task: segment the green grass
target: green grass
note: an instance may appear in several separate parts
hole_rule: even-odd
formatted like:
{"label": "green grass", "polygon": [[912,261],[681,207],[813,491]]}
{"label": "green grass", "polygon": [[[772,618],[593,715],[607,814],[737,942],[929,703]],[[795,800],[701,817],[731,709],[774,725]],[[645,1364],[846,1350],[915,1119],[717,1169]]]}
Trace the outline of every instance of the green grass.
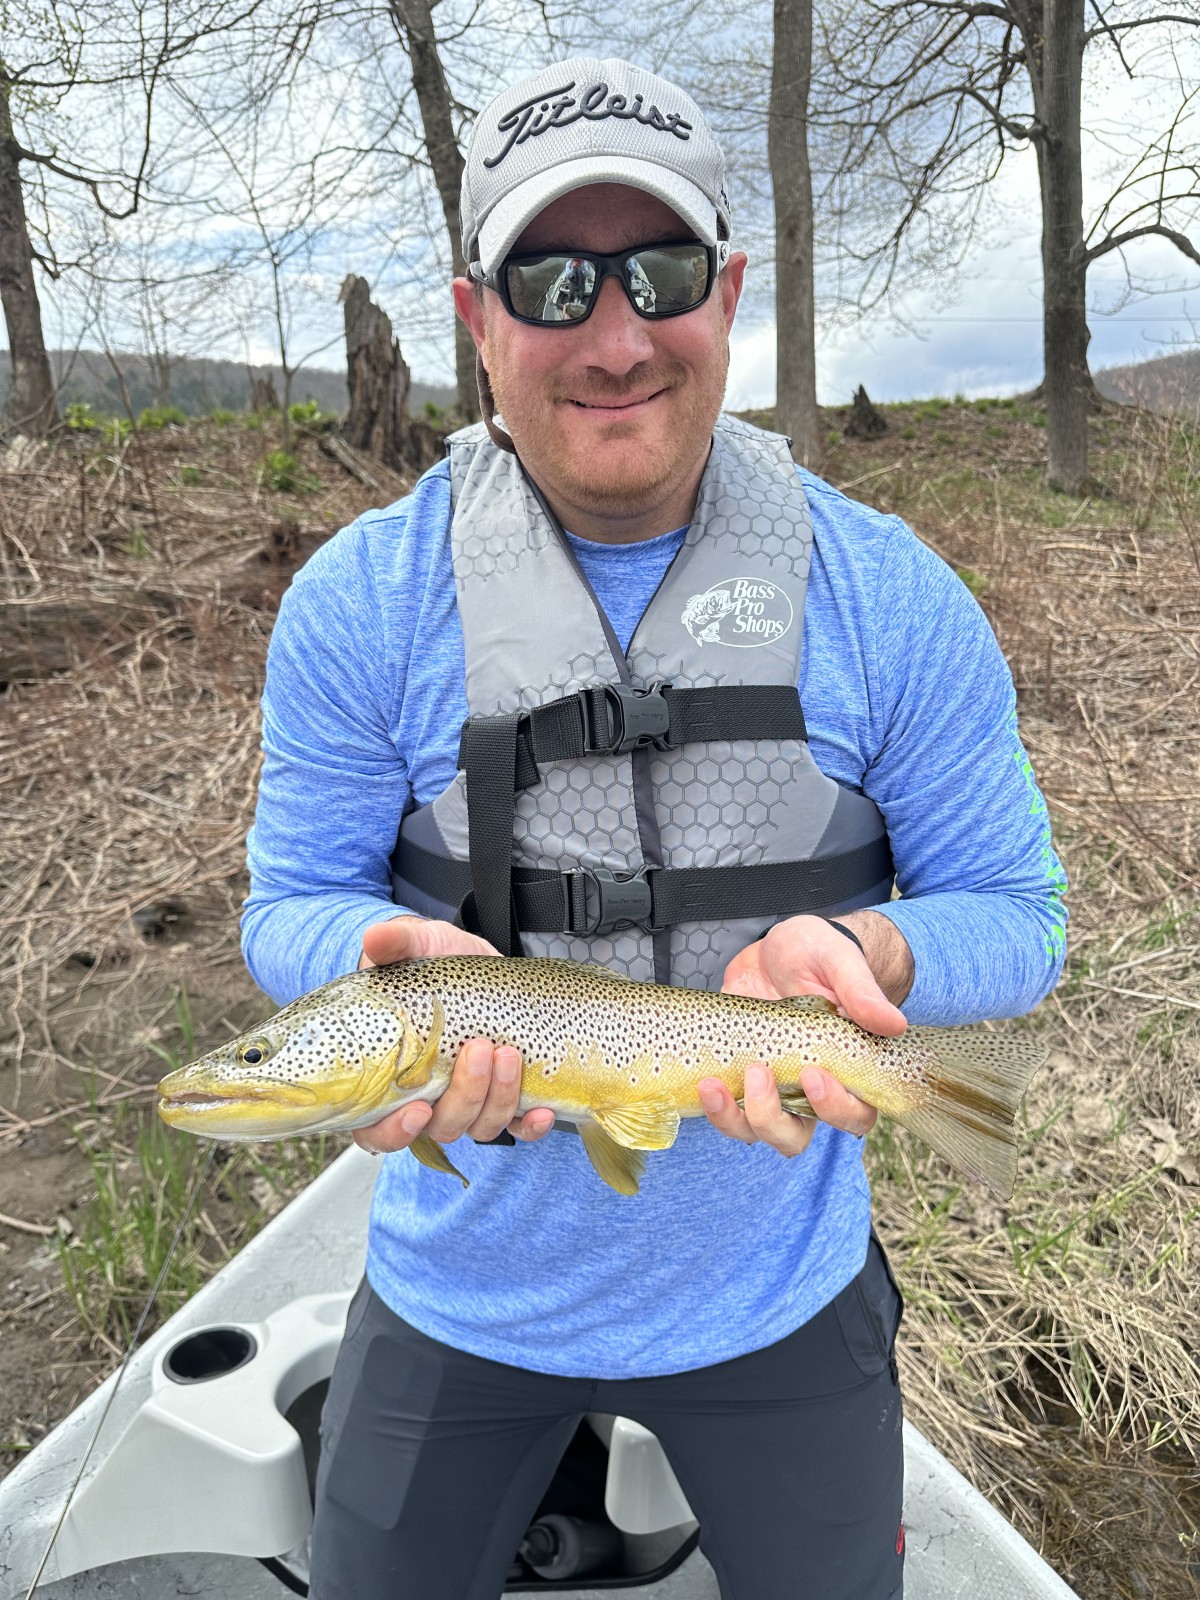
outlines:
{"label": "green grass", "polygon": [[188,420],[186,414],[179,407],[172,405],[152,406],[144,408],[138,418],[138,426],[147,429],[159,429],[169,426],[185,426]]}
{"label": "green grass", "polygon": [[[101,1141],[86,1149],[94,1191],[77,1212],[73,1234],[55,1241],[65,1287],[78,1318],[91,1336],[121,1348],[128,1340],[165,1259],[209,1150],[209,1142],[168,1128],[151,1112],[125,1106],[118,1107]],[[335,1148],[333,1142],[320,1137],[269,1144],[218,1145],[218,1152],[170,1262],[154,1313],[160,1319],[177,1309],[227,1260],[248,1242],[277,1208],[323,1170]],[[150,1046],[167,1070],[175,1070],[198,1054],[188,995],[182,988],[175,994],[173,1041]]]}
{"label": "green grass", "polygon": [[302,494],[309,493],[320,487],[320,480],[303,468],[294,455],[281,449],[269,452],[260,468],[260,481],[266,486],[277,492]]}

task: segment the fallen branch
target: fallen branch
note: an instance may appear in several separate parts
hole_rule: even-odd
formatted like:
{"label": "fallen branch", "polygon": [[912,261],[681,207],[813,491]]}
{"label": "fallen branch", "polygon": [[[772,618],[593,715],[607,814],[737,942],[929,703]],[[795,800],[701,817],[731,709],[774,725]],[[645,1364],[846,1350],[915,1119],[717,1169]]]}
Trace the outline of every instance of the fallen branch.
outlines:
{"label": "fallen branch", "polygon": [[58,1231],[55,1226],[36,1223],[10,1216],[0,1211],[0,1224],[20,1232],[43,1237],[51,1237]]}

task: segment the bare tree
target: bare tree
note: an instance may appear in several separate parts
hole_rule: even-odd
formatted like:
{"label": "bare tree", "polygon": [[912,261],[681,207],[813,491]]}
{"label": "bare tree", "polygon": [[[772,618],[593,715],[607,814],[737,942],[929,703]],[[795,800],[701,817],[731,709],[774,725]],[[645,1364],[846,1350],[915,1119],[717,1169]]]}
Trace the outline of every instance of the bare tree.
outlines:
{"label": "bare tree", "polygon": [[84,196],[107,219],[131,217],[143,200],[150,171],[155,101],[165,72],[213,37],[241,28],[253,15],[260,0],[68,0],[47,8],[4,8],[5,46],[0,62],[0,289],[13,364],[13,389],[9,405],[10,423],[30,433],[44,434],[56,420],[54,388],[44,341],[34,264],[54,278],[65,265],[52,226],[55,196],[67,191]]}
{"label": "bare tree", "polygon": [[[1040,178],[1043,282],[1043,389],[1047,415],[1048,481],[1055,487],[1080,494],[1088,483],[1087,412],[1094,393],[1087,362],[1087,272],[1098,258],[1152,236],[1167,238],[1186,257],[1200,265],[1200,149],[1192,123],[1200,17],[1195,5],[1160,5],[1153,0],[954,0],[858,0],[838,6],[826,10],[821,95],[826,120],[844,135],[846,181],[886,172],[896,204],[896,222],[875,252],[890,271],[917,219],[952,188],[971,190],[995,176],[1008,150],[1033,146]],[[1090,229],[1083,222],[1084,61],[1089,52],[1110,52],[1125,74],[1161,88],[1174,80],[1174,107],[1164,133],[1132,153]]]}
{"label": "bare tree", "polygon": [[0,294],[10,347],[12,383],[7,416],[18,431],[37,436],[45,434],[56,419],[55,388],[44,340],[40,308],[33,270],[34,255],[22,192],[19,161],[10,112],[11,86],[6,67],[0,60]]}
{"label": "bare tree", "polygon": [[[425,147],[443,211],[455,276],[465,276],[467,265],[461,248],[460,191],[464,162],[454,129],[454,108],[435,33],[430,0],[391,0],[388,12],[410,58],[413,85],[421,115]],[[476,421],[479,416],[474,345],[467,328],[455,319],[455,357],[457,408],[465,421]]]}
{"label": "bare tree", "polygon": [[791,436],[795,456],[810,468],[816,465],[820,445],[816,390],[813,196],[807,134],[813,27],[811,0],[774,0],[772,69],[768,123],[768,149],[775,208],[776,315],[776,427]]}

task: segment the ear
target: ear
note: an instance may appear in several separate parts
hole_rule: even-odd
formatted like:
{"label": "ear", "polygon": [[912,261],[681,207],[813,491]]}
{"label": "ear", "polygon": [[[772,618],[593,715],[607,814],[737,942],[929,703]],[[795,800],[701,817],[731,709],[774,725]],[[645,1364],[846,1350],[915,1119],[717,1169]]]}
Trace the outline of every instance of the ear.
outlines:
{"label": "ear", "polygon": [[718,280],[723,313],[727,330],[731,329],[742,291],[748,257],[743,251],[737,251],[732,253]]}
{"label": "ear", "polygon": [[486,340],[484,299],[487,289],[480,291],[472,281],[464,277],[453,279],[452,287],[456,312],[469,331],[482,359]]}

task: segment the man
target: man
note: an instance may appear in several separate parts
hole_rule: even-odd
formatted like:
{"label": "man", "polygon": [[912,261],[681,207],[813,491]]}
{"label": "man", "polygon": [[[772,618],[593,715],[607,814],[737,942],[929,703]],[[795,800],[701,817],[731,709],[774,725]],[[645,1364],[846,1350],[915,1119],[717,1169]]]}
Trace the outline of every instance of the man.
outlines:
{"label": "man", "polygon": [[[255,978],[281,1002],[355,965],[454,952],[563,953],[647,978],[763,995],[822,994],[873,1032],[1023,1013],[1054,985],[1063,955],[1062,875],[1016,729],[1012,685],[992,634],[962,583],[903,527],[793,467],[786,443],[719,414],[746,256],[732,247],[720,152],[697,107],[673,85],[620,61],[574,60],[509,89],[479,115],[465,162],[462,215],[470,277],[454,283],[455,304],[477,344],[486,424],[464,432],[405,502],[362,518],[314,556],[286,596],[271,646],[244,947]],[[545,1109],[517,1117],[517,1053],[468,1041],[437,1105],[411,1105],[356,1136],[368,1150],[402,1152],[419,1133],[450,1143],[469,1190],[399,1154],[382,1166],[367,1258],[325,1410],[311,1590],[318,1599],[496,1600],[515,1547],[582,1415],[628,1414],[658,1434],[693,1509],[725,1600],[896,1600],[902,1585],[900,1401],[892,1346],[901,1305],[871,1226],[860,1139],[876,1115],[815,1066],[802,1076],[816,1119],[787,1113],[766,1071],[749,1068],[743,1108],[713,1078],[702,1087],[709,1122],[686,1122],[672,1151],[650,1159],[639,1197],[612,1194]]]}

